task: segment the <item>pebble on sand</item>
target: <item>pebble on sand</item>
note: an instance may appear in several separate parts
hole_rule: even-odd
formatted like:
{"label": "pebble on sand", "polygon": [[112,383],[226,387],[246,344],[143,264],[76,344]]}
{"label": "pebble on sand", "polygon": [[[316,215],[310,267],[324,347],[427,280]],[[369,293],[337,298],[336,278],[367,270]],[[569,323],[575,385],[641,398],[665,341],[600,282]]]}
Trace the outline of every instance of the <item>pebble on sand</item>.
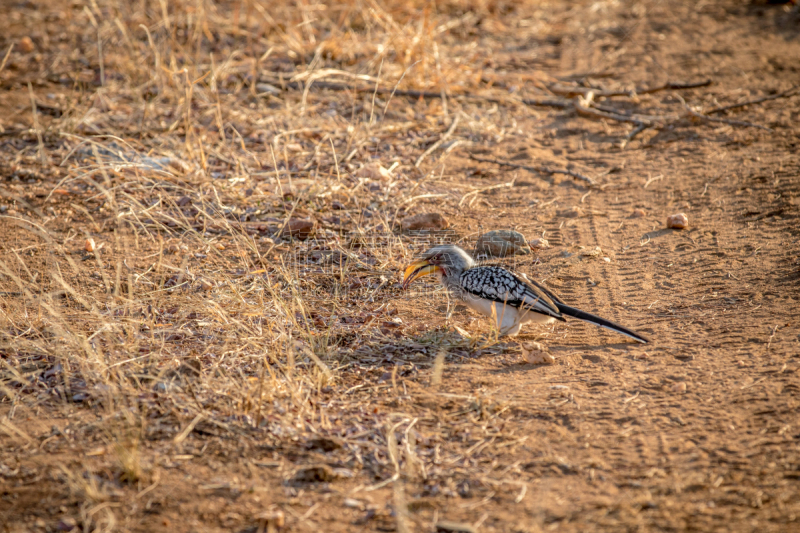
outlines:
{"label": "pebble on sand", "polygon": [[683,213],[679,213],[669,216],[667,219],[667,228],[678,229],[683,229],[687,228],[689,223],[687,215]]}
{"label": "pebble on sand", "polygon": [[26,36],[21,38],[17,44],[21,52],[26,53],[32,53],[35,49],[35,45],[30,37]]}
{"label": "pebble on sand", "polygon": [[511,230],[494,230],[481,235],[476,242],[476,255],[482,255],[490,257],[504,257],[514,255],[525,255],[533,253],[526,239],[521,233]]}
{"label": "pebble on sand", "polygon": [[284,228],[281,235],[285,237],[291,236],[300,240],[304,240],[313,234],[315,228],[315,224],[313,220],[303,219],[291,219]]}
{"label": "pebble on sand", "polygon": [[401,226],[404,231],[433,230],[441,230],[449,228],[449,222],[442,214],[433,212],[434,213],[422,213],[404,218],[401,222]]}
{"label": "pebble on sand", "polygon": [[537,342],[533,342],[527,343],[521,345],[523,359],[528,363],[533,364],[553,364],[555,361],[554,357],[548,352],[544,346]]}

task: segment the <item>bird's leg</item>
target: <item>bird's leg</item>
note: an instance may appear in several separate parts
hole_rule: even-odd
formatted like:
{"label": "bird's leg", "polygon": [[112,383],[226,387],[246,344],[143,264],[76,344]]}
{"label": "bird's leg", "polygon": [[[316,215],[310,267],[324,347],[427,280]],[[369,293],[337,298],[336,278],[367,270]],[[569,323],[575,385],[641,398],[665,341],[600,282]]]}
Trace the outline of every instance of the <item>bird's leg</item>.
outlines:
{"label": "bird's leg", "polygon": [[446,326],[449,326],[451,317],[453,311],[453,307],[451,305],[451,298],[448,290],[446,293],[447,304],[446,321]]}
{"label": "bird's leg", "polygon": [[497,327],[500,336],[515,336],[519,333],[521,326],[521,322],[519,312],[514,308],[507,305],[503,305],[502,313],[497,318]]}

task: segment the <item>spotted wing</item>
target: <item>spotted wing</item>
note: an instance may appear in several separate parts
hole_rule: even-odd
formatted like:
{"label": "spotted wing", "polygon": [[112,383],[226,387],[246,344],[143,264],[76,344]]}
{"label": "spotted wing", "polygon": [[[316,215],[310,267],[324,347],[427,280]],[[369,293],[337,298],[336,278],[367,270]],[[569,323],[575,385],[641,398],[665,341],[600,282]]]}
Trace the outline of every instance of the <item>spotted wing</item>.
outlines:
{"label": "spotted wing", "polygon": [[521,273],[521,277],[523,278],[525,282],[533,286],[532,290],[538,290],[542,291],[546,295],[554,302],[557,304],[566,304],[560,297],[541,284],[529,278],[523,273]]}
{"label": "spotted wing", "polygon": [[460,285],[464,292],[463,298],[477,297],[496,302],[502,303],[516,308],[534,311],[549,316],[560,319],[561,315],[556,304],[551,297],[536,284],[522,279],[513,273],[501,267],[488,266],[470,268],[463,272],[460,278]]}

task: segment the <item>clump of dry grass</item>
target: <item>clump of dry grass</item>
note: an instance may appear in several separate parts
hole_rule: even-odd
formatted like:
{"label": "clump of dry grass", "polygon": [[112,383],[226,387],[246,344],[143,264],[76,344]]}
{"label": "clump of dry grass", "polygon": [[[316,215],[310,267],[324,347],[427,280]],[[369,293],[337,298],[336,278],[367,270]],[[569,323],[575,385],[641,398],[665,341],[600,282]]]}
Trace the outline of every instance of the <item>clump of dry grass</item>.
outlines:
{"label": "clump of dry grass", "polygon": [[[2,194],[11,208],[3,215],[10,250],[0,259],[0,394],[12,407],[7,425],[41,410],[90,406],[103,437],[81,436],[83,446],[110,458],[113,482],[142,487],[152,481],[153,457],[142,449],[194,451],[192,433],[255,435],[263,442],[308,438],[333,431],[318,398],[332,398],[342,416],[353,410],[370,386],[364,379],[385,364],[374,356],[389,345],[394,353],[392,386],[400,394],[397,372],[417,372],[420,351],[438,351],[444,344],[470,348],[441,333],[411,339],[390,298],[397,295],[397,271],[429,239],[400,234],[396,222],[412,209],[437,208],[464,192],[448,193],[442,183],[448,151],[441,136],[455,134],[460,106],[449,100],[449,93],[476,88],[482,71],[473,67],[476,51],[461,55],[445,43],[450,32],[474,31],[479,14],[502,8],[493,3],[278,5],[267,10],[256,2],[93,2],[57,15],[69,29],[65,48],[48,52],[49,76],[71,87],[48,109],[34,91],[30,119],[16,135],[37,140],[7,165],[17,177],[36,181],[36,200],[15,183]],[[76,497],[87,503],[83,524],[116,500],[93,473],[69,467],[63,471]],[[443,98],[425,102],[376,91],[325,91],[325,83],[365,84],[374,88],[437,91]],[[382,432],[383,417],[353,419],[354,442],[366,450],[365,430]],[[403,454],[414,476],[424,469],[407,428]],[[493,134],[480,121],[462,120],[462,136],[476,139]],[[391,463],[397,465],[399,448],[392,434],[387,442]],[[447,189],[470,190],[467,184],[448,184]],[[26,59],[12,56],[16,73]],[[424,151],[427,167],[413,164]]]}

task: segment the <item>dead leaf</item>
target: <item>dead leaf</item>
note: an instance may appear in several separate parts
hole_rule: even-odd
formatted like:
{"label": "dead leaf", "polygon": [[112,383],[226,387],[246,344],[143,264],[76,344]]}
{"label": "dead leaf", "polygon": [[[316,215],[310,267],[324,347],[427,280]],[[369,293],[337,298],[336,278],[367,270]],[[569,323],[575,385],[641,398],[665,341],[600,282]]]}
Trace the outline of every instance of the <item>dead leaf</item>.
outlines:
{"label": "dead leaf", "polygon": [[427,230],[442,230],[449,227],[449,222],[444,216],[439,213],[423,213],[410,216],[402,220],[401,226],[404,231]]}
{"label": "dead leaf", "polygon": [[530,364],[552,364],[555,362],[555,358],[549,353],[543,345],[537,342],[532,342],[530,343],[525,343],[521,345],[523,359]]}

